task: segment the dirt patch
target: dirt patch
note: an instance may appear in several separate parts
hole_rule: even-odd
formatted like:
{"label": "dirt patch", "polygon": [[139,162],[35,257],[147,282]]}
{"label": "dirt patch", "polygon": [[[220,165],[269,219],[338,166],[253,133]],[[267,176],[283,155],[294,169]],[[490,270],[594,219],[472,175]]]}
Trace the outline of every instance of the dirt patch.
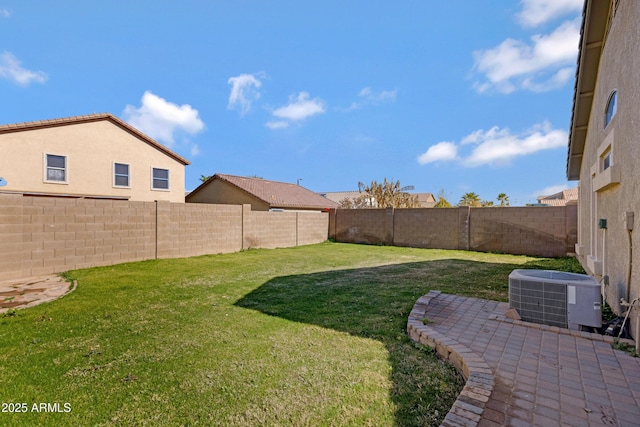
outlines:
{"label": "dirt patch", "polygon": [[63,278],[57,275],[48,276],[1,282],[0,283],[0,314],[10,309],[31,307],[32,306],[57,299],[74,290],[76,284],[68,282]]}

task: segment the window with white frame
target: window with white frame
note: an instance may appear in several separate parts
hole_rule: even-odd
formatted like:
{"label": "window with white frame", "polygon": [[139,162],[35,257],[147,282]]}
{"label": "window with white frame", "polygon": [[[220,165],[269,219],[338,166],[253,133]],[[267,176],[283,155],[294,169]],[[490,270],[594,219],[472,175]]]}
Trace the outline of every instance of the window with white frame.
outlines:
{"label": "window with white frame", "polygon": [[114,163],[114,187],[130,187],[130,168],[129,164],[119,163]]}
{"label": "window with white frame", "polygon": [[57,155],[49,154],[45,154],[45,181],[50,182],[63,183],[67,183],[67,160],[66,156]]}
{"label": "window with white frame", "polygon": [[613,91],[609,98],[605,112],[605,118],[604,127],[606,128],[611,121],[614,117],[617,111],[617,91]]}
{"label": "window with white frame", "polygon": [[167,169],[156,168],[152,168],[152,189],[161,190],[169,190],[169,170]]}

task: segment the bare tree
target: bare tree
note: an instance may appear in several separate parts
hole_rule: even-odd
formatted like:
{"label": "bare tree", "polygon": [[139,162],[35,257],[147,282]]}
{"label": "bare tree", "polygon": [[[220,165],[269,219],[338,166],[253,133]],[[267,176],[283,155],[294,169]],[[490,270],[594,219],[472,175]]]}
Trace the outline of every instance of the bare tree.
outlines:
{"label": "bare tree", "polygon": [[366,194],[362,194],[360,196],[353,198],[346,197],[339,201],[340,207],[347,209],[358,209],[371,208],[370,196]]}
{"label": "bare tree", "polygon": [[420,207],[420,203],[417,197],[407,193],[407,190],[411,190],[415,187],[411,186],[400,187],[400,181],[388,181],[385,177],[383,182],[372,181],[369,185],[359,182],[358,185],[359,191],[368,195],[372,198],[376,207],[381,208],[393,207],[396,208],[413,208]]}

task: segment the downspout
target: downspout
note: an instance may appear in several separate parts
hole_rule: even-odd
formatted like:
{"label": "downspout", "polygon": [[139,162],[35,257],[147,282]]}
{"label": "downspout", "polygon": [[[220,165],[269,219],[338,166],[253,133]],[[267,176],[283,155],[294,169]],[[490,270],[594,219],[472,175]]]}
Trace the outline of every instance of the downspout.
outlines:
{"label": "downspout", "polygon": [[633,263],[632,260],[632,255],[633,251],[632,244],[632,229],[627,229],[628,235],[629,249],[628,254],[629,258],[627,275],[626,292],[626,301],[630,301],[631,284],[632,268]]}
{"label": "downspout", "polygon": [[159,233],[158,232],[158,200],[155,200],[155,251],[155,259],[158,259],[158,237]]}
{"label": "downspout", "polygon": [[605,277],[607,276],[606,273],[606,228],[604,228],[603,231],[603,242],[602,269],[602,278],[601,282],[602,282],[601,290],[603,301],[605,301],[605,287],[606,281]]}

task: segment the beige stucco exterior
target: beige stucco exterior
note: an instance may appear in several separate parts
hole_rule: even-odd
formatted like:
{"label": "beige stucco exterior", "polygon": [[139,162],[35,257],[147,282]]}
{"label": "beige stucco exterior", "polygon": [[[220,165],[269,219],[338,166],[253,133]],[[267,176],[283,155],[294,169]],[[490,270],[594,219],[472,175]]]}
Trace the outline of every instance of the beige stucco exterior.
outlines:
{"label": "beige stucco exterior", "polygon": [[202,186],[197,192],[194,191],[188,198],[188,203],[230,204],[237,205],[247,204],[251,206],[252,211],[269,211],[270,207],[268,204],[234,186],[222,180],[216,179],[212,179],[206,186]]}
{"label": "beige stucco exterior", "polygon": [[[588,0],[586,4],[583,36],[575,96],[567,171],[569,179],[579,178],[578,242],[576,246],[576,254],[587,272],[602,280],[607,301],[617,313],[624,311],[619,299],[631,300],[640,297],[640,108],[638,96],[640,89],[640,1],[620,1]],[[614,118],[605,126],[605,113],[613,91],[617,91],[617,108]],[[637,337],[635,322],[639,309],[634,309],[631,316],[632,334]],[[590,108],[587,124],[579,124],[581,112]],[[601,42],[589,36],[594,28],[599,28]],[[631,215],[635,220],[633,225],[627,220]],[[602,223],[601,219],[606,221],[606,229]],[[630,284],[630,295],[626,294]],[[612,154],[605,163],[608,153]],[[634,248],[631,256],[630,245]]]}
{"label": "beige stucco exterior", "polygon": [[[24,126],[16,125],[16,130],[4,125],[0,131],[0,175],[8,184],[0,188],[0,192],[9,192],[64,195],[79,197],[121,198],[136,201],[166,201],[184,203],[185,174],[184,169],[187,162],[149,138],[110,115],[96,115],[62,120],[62,124],[48,121],[39,126],[34,122]],[[48,181],[46,173],[46,154],[66,157],[66,182]],[[152,168],[169,170],[169,189],[152,189]],[[114,181],[114,163],[129,165],[129,186],[117,186]]]}

